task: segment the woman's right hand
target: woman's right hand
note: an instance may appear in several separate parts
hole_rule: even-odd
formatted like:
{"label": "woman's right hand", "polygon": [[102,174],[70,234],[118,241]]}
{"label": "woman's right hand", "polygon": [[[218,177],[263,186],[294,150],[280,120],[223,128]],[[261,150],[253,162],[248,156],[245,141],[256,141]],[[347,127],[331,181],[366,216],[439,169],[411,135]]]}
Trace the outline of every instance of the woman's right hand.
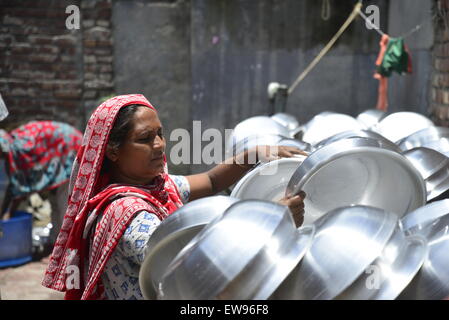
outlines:
{"label": "woman's right hand", "polygon": [[304,191],[300,191],[298,195],[290,197],[286,197],[278,201],[280,202],[278,203],[288,206],[289,209],[295,222],[296,227],[300,227],[303,223],[304,219],[304,212],[305,214],[304,207],[304,200],[306,195]]}

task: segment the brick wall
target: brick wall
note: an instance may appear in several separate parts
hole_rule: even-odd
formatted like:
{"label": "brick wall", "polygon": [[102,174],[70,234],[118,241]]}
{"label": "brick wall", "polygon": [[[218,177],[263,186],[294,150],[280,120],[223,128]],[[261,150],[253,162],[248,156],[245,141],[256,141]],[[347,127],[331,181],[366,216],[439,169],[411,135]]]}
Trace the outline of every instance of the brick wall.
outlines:
{"label": "brick wall", "polygon": [[431,113],[432,119],[437,125],[442,126],[449,127],[449,23],[449,0],[435,0],[434,5],[434,10],[438,17],[434,26],[433,65],[431,89],[431,98],[430,96],[431,104]]}
{"label": "brick wall", "polygon": [[[113,93],[113,59],[111,22],[112,0],[20,0],[0,0],[0,92],[10,112],[9,117],[0,124],[1,127],[9,129],[29,120],[40,119],[64,121],[83,129],[89,112],[97,103],[99,98]],[[80,30],[70,30],[66,28],[66,20],[69,15],[66,11],[66,7],[73,4],[81,9]]]}

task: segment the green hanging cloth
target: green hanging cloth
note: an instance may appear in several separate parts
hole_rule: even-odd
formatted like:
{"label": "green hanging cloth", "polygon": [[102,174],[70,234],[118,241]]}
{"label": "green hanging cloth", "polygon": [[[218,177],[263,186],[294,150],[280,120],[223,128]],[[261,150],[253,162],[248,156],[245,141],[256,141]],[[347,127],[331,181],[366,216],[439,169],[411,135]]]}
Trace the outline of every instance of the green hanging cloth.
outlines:
{"label": "green hanging cloth", "polygon": [[403,38],[389,38],[388,44],[381,64],[377,68],[377,72],[381,75],[385,77],[390,77],[393,71],[397,72],[399,74],[412,73],[411,58],[407,48],[404,43]]}

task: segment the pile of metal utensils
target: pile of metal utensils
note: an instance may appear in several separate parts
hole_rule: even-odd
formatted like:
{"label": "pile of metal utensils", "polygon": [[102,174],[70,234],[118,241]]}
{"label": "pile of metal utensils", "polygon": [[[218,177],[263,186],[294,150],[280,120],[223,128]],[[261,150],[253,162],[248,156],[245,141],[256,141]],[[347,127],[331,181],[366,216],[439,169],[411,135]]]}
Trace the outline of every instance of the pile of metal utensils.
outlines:
{"label": "pile of metal utensils", "polygon": [[[356,117],[332,112],[320,113],[302,126],[294,116],[283,113],[246,119],[237,125],[225,148],[238,152],[256,145],[281,145],[296,146],[308,152],[308,156],[281,159],[259,164],[234,185],[230,196],[215,196],[193,201],[183,206],[161,223],[149,240],[139,279],[144,297],[148,299],[446,299],[449,295],[449,199],[445,199],[449,186],[449,128],[436,127],[426,116],[411,112],[384,113],[378,110],[367,110]],[[287,207],[276,202],[284,196],[297,194],[302,190],[306,192],[304,224],[297,228]]]}

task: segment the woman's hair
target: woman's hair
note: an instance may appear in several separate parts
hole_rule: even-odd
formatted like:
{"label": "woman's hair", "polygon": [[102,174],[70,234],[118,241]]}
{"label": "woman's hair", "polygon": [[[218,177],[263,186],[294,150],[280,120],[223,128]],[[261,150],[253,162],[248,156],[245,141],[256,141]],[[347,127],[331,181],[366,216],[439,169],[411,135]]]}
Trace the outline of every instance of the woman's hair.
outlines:
{"label": "woman's hair", "polygon": [[132,122],[133,116],[136,111],[142,105],[133,104],[123,108],[118,112],[116,120],[110,133],[108,145],[113,148],[119,148],[125,141],[128,133],[132,128]]}

